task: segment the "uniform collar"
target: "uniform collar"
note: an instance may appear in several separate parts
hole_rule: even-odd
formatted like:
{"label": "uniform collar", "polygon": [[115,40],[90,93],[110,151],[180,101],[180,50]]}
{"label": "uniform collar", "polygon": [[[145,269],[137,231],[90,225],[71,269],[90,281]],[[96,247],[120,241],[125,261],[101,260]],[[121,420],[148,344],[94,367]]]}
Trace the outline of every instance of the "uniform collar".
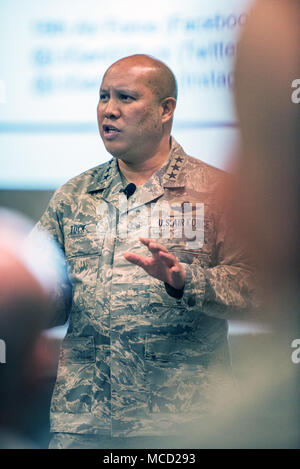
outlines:
{"label": "uniform collar", "polygon": [[111,183],[114,178],[118,173],[119,172],[117,162],[115,158],[112,158],[111,160],[106,163],[101,167],[99,171],[98,176],[95,181],[88,185],[87,190],[87,192],[93,192],[102,190],[110,186]]}
{"label": "uniform collar", "polygon": [[[151,177],[143,186],[143,191],[138,191],[133,197],[129,199],[129,204],[130,208],[135,208],[140,205],[143,205],[158,198],[164,194],[165,188],[181,188],[185,186],[184,168],[187,158],[187,156],[182,148],[173,137],[170,137],[171,149],[166,162]],[[87,192],[102,191],[102,198],[117,206],[120,190],[123,186],[116,158],[113,158],[103,166],[100,171],[97,180],[88,186]]]}
{"label": "uniform collar", "polygon": [[163,175],[162,186],[166,188],[171,188],[184,187],[185,185],[184,170],[187,158],[187,156],[182,148],[175,139],[174,137],[170,137],[171,139],[171,147],[169,155],[168,163],[165,171]]}

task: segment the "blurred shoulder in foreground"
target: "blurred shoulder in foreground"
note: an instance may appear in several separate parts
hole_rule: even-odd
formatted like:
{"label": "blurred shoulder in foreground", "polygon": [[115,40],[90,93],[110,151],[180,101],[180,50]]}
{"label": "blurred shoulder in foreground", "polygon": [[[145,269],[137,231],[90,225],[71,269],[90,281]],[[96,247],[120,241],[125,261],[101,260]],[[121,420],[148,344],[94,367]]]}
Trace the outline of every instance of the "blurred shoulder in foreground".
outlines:
{"label": "blurred shoulder in foreground", "polygon": [[[53,301],[52,294],[56,284],[63,280],[62,276],[64,261],[59,251],[53,242],[42,233],[36,233],[32,236],[28,236],[32,228],[31,222],[18,213],[0,209],[0,344],[1,348],[0,379],[0,448],[35,448],[36,444],[26,435],[26,428],[33,428],[39,420],[38,407],[34,401],[36,393],[36,385],[47,369],[53,367],[54,357],[45,337],[42,332],[48,326],[53,314]],[[36,431],[46,431],[44,428]]]}

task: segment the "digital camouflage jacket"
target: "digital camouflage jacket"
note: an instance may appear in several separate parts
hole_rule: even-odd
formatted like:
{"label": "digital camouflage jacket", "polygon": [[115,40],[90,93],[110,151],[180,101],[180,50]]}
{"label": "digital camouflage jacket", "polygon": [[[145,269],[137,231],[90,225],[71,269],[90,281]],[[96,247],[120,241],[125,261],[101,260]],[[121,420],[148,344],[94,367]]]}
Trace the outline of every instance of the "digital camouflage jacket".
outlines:
{"label": "digital camouflage jacket", "polygon": [[[51,402],[51,431],[109,435],[113,436],[170,435],[177,433],[186,424],[213,410],[215,390],[222,389],[230,375],[230,360],[227,336],[227,319],[248,308],[251,290],[251,271],[231,235],[224,211],[216,201],[217,188],[227,176],[224,172],[187,155],[172,137],[169,158],[157,172],[127,200],[115,158],[72,179],[56,191],[37,227],[46,229],[58,242],[66,256],[70,283],[58,286],[56,315],[51,325],[63,324],[69,318],[68,330],[61,348],[57,378]],[[186,268],[186,282],[182,297],[178,298],[164,283],[151,277],[141,268],[126,261],[122,253],[129,251],[149,256],[148,250],[138,239],[140,235],[156,239],[174,253]]]}

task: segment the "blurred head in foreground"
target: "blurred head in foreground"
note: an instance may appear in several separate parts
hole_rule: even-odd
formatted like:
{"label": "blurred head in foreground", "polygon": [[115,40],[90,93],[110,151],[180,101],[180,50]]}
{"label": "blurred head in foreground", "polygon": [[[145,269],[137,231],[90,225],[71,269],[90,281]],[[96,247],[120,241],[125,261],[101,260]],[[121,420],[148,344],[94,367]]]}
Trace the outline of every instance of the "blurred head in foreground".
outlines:
{"label": "blurred head in foreground", "polygon": [[263,302],[270,315],[265,317],[277,327],[291,327],[296,318],[296,303],[299,307],[299,200],[300,136],[299,127],[300,105],[292,101],[293,81],[300,78],[300,2],[296,0],[262,0],[255,3],[240,41],[236,63],[236,76],[235,101],[240,127],[242,144],[238,174],[238,185],[236,194],[238,218],[237,224],[241,238],[246,240],[248,248],[252,251],[258,267],[262,288]]}
{"label": "blurred head in foreground", "polygon": [[300,2],[296,0],[262,0],[255,2],[240,40],[235,67],[235,101],[241,136],[241,146],[236,175],[236,186],[232,192],[232,204],[235,214],[236,231],[256,263],[261,306],[258,319],[269,326],[271,333],[265,336],[260,352],[251,349],[244,358],[245,376],[242,384],[246,390],[244,397],[244,415],[245,427],[238,426],[237,441],[244,432],[246,445],[265,447],[296,447],[300,444],[299,419],[299,383],[300,365],[293,362],[291,345],[294,339],[300,339],[299,318],[300,295],[299,290],[299,199],[300,134],[299,129],[300,105],[292,101],[293,81],[300,77],[300,28]]}
{"label": "blurred head in foreground", "polygon": [[[28,406],[32,406],[30,399],[30,390],[42,375],[45,369],[49,368],[54,357],[50,355],[45,343],[45,339],[41,334],[42,330],[46,328],[51,315],[51,291],[59,271],[56,267],[59,254],[51,241],[44,237],[42,233],[30,238],[26,238],[32,226],[26,219],[19,215],[0,209],[0,345],[1,349],[0,378],[0,447],[23,445],[9,436],[20,434],[24,425],[24,419],[29,417],[26,412]],[[32,420],[37,416],[31,415]]]}
{"label": "blurred head in foreground", "polygon": [[235,102],[240,130],[240,151],[236,164],[235,183],[226,191],[236,233],[256,265],[256,273],[260,299],[258,312],[248,312],[252,319],[267,326],[269,333],[244,337],[243,344],[239,346],[239,367],[238,381],[241,392],[239,397],[233,399],[228,395],[216,402],[216,418],[209,420],[203,430],[203,425],[190,431],[189,445],[194,441],[196,447],[229,448],[298,448],[300,444],[300,413],[299,390],[300,363],[293,362],[291,345],[294,339],[300,339],[299,316],[300,306],[299,275],[299,181],[300,147],[299,117],[300,105],[292,101],[293,81],[300,78],[300,28],[300,2],[296,0],[258,0],[253,6],[240,39],[235,67]]}

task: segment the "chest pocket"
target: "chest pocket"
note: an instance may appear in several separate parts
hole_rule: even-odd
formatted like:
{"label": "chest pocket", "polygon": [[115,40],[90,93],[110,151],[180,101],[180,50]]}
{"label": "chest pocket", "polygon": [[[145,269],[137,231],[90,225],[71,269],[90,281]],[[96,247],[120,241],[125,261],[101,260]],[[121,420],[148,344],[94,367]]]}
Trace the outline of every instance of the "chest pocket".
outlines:
{"label": "chest pocket", "polygon": [[78,310],[78,311],[93,310],[95,305],[95,292],[99,268],[101,261],[104,238],[99,235],[97,231],[97,223],[91,223],[87,224],[81,223],[71,222],[65,226],[64,232],[65,234],[65,252],[67,260],[69,277],[73,288],[73,311]]}
{"label": "chest pocket", "polygon": [[97,231],[97,224],[95,223],[83,224],[85,223],[70,223],[65,226],[64,232],[65,240],[65,253],[67,258],[69,259],[73,257],[86,256],[101,255],[104,239],[104,237],[99,235]]}

